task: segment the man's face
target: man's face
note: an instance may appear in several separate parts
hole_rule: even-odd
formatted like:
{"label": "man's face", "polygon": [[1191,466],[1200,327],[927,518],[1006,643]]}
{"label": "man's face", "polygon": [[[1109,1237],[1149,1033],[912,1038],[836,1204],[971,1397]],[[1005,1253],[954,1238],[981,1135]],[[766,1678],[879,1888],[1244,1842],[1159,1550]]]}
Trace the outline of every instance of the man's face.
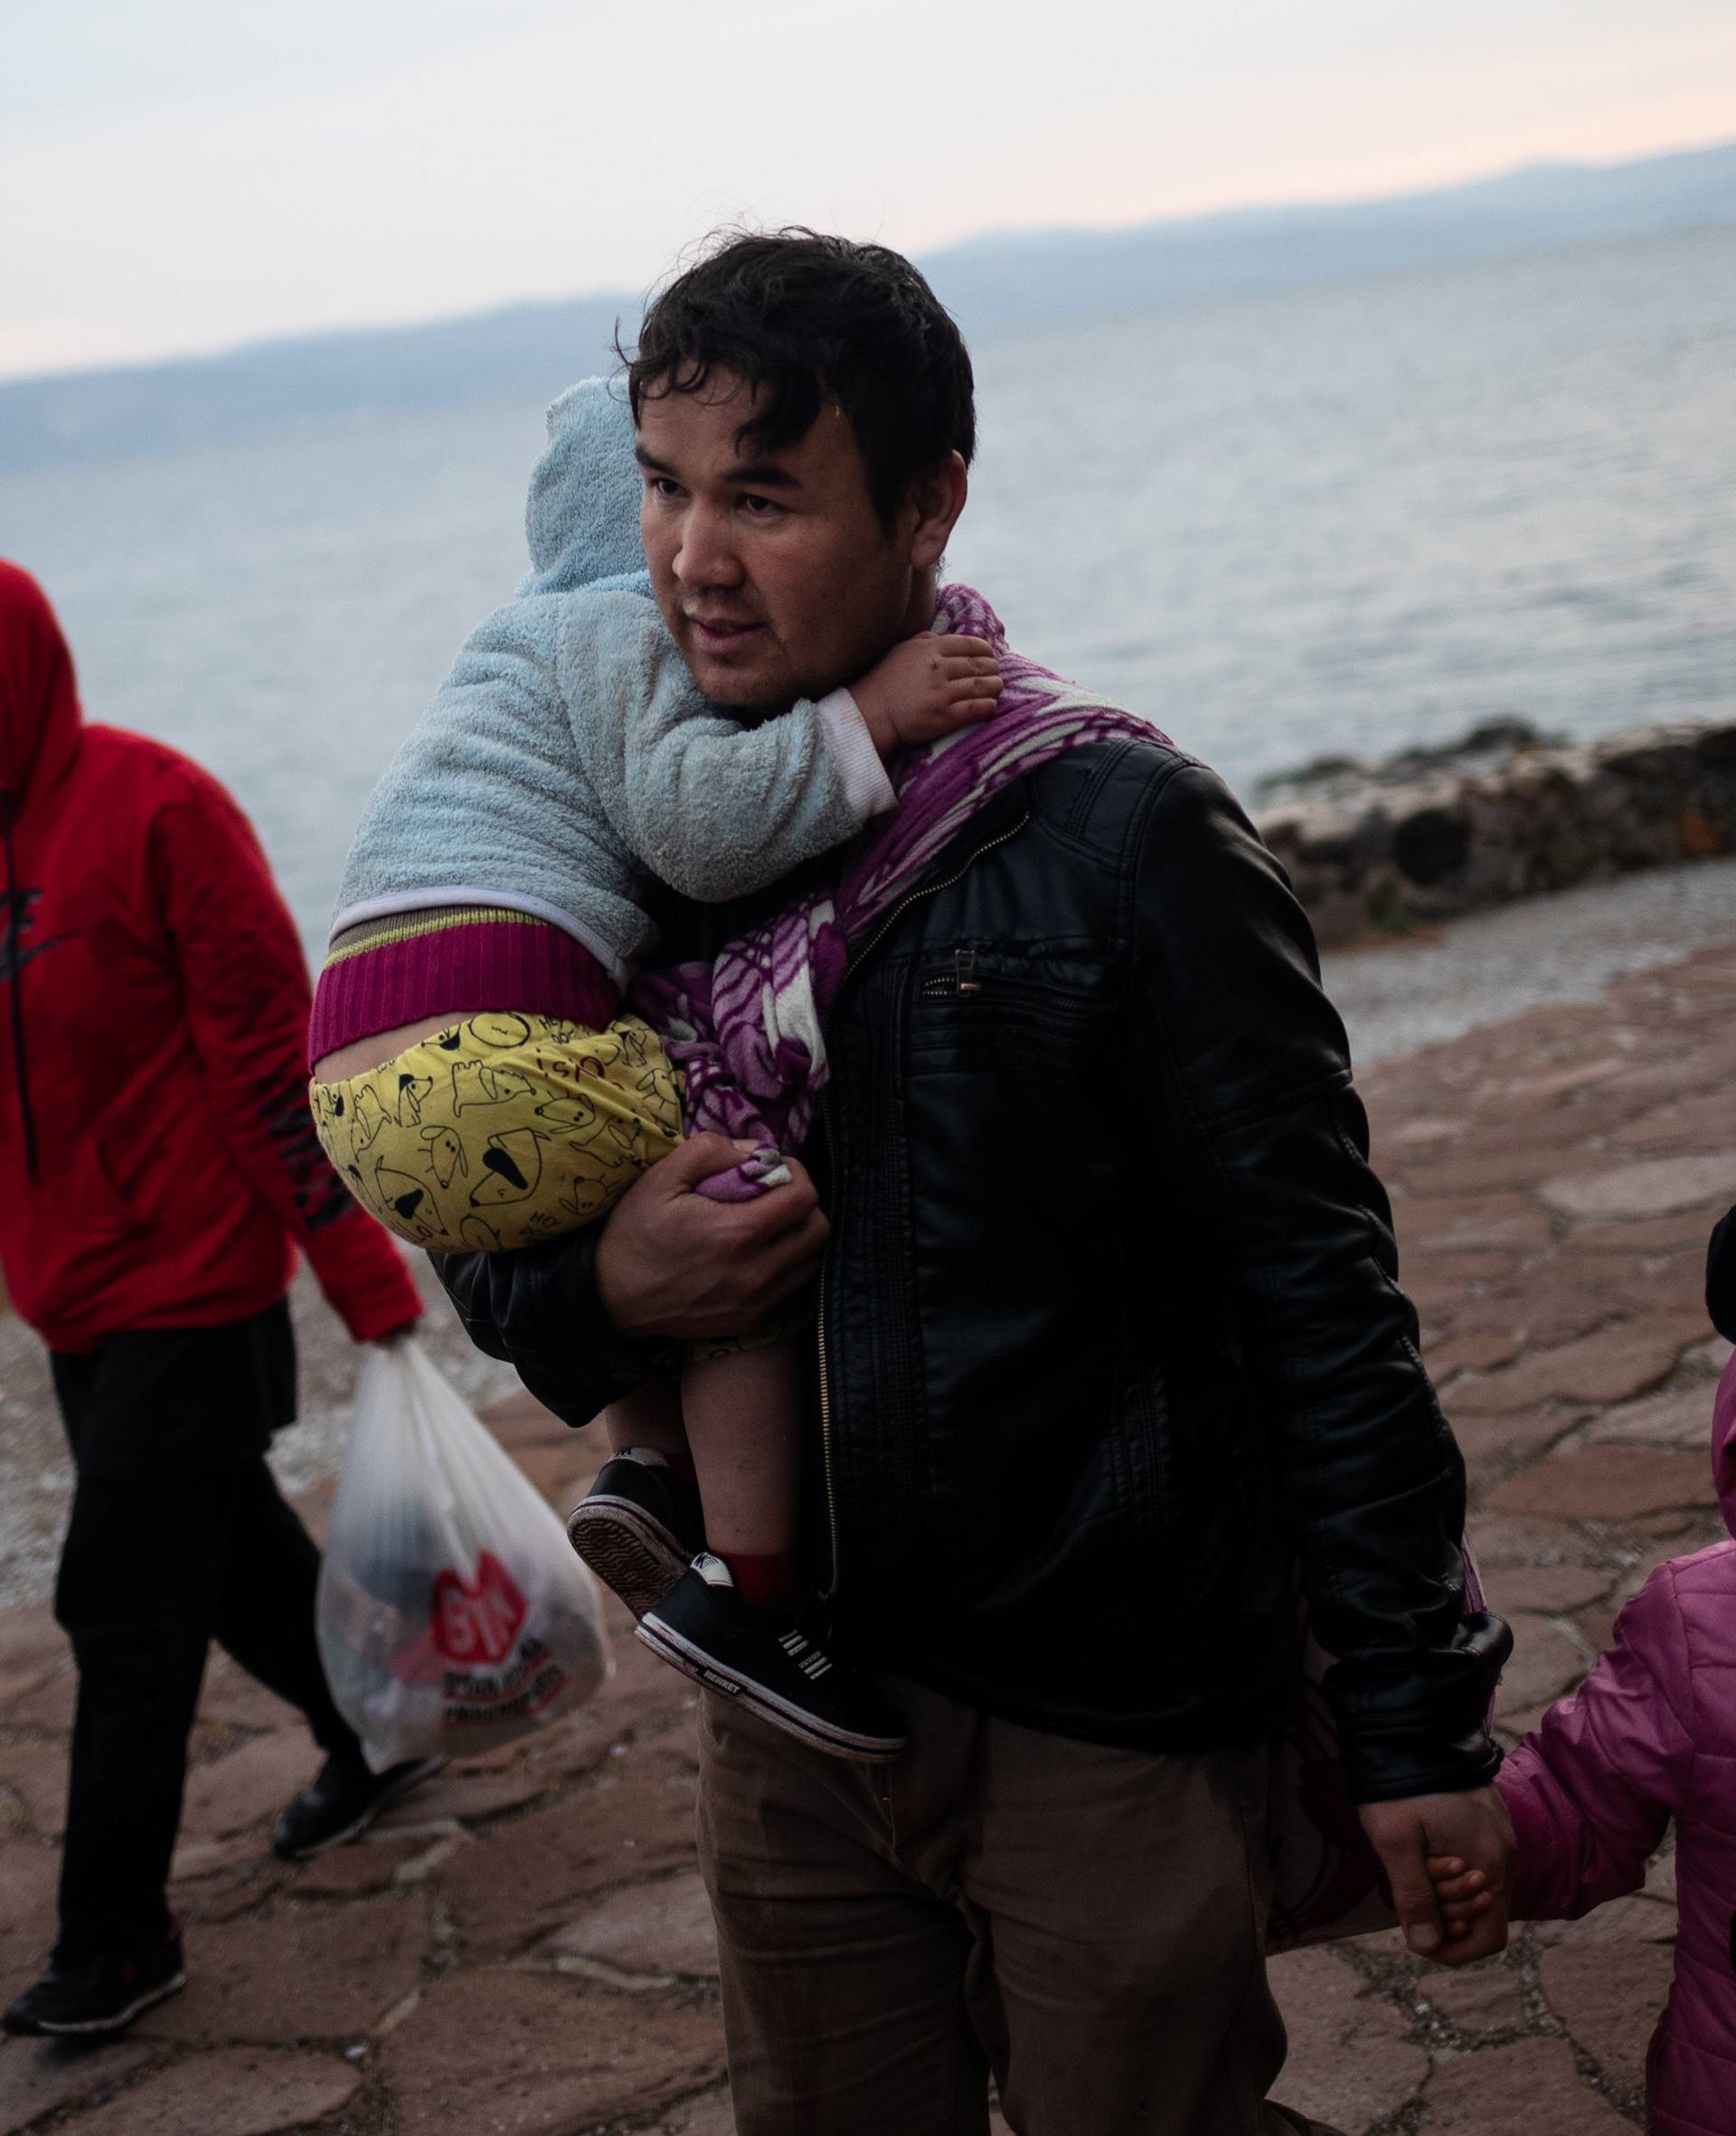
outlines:
{"label": "man's face", "polygon": [[738,437],[755,403],[739,377],[723,373],[699,390],[643,400],[637,441],[646,479],[640,523],[658,607],[703,692],[730,708],[778,709],[800,696],[816,697],[862,674],[899,638],[928,622],[919,606],[921,545],[916,508],[900,514],[889,531],[873,506],[865,463],[850,424],[837,406],[827,402],[805,438],[772,452]]}

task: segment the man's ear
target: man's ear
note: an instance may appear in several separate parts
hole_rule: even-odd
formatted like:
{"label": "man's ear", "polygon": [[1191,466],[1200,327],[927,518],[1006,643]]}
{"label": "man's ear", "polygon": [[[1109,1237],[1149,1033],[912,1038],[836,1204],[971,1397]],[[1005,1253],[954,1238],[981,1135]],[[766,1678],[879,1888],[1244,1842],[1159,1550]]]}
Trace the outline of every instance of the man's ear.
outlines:
{"label": "man's ear", "polygon": [[963,457],[954,449],[940,466],[916,479],[910,494],[916,516],[910,537],[910,562],[919,572],[930,569],[939,562],[967,498],[968,475]]}

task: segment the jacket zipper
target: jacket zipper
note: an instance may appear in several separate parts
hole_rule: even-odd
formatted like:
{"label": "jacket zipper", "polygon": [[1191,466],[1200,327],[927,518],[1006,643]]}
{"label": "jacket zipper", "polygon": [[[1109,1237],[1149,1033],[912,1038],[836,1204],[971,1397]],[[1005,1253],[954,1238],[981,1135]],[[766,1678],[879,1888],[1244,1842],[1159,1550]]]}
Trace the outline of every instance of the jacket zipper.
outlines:
{"label": "jacket zipper", "polygon": [[920,991],[925,997],[975,997],[983,991],[983,984],[976,976],[976,950],[961,946],[954,950],[952,975],[936,975],[922,982]]}
{"label": "jacket zipper", "polygon": [[[817,1364],[823,1471],[826,1502],[830,1561],[829,1582],[823,1593],[826,1600],[837,1593],[840,1564],[837,1515],[833,1472],[831,1421],[826,1335],[826,1311],[830,1247],[824,1252],[819,1276],[816,1323]],[[826,1092],[821,1092],[820,1111],[825,1128],[831,1178],[835,1188],[837,1177],[836,1144]]]}
{"label": "jacket zipper", "polygon": [[975,950],[961,949],[955,951],[953,970],[933,974],[920,983],[920,993],[927,1000],[954,1000],[981,996],[1003,1008],[1038,1007],[1054,1014],[1078,1014],[1086,1006],[1076,993],[1059,987],[1014,978],[1004,971],[992,973],[986,978],[977,978]]}
{"label": "jacket zipper", "polygon": [[[826,1337],[826,1315],[830,1254],[829,1245],[822,1261],[819,1278],[816,1326],[817,1361],[823,1473],[826,1502],[831,1564],[829,1583],[823,1592],[826,1601],[836,1596],[842,1576],[833,1460],[832,1428]],[[978,859],[1011,840],[1029,824],[1029,810],[1005,830],[974,850],[950,875],[909,893],[898,902],[863,948],[848,959],[834,1004],[835,1011],[849,979],[908,909],[955,885]],[[832,1120],[829,1089],[821,1093],[819,1111],[825,1128],[835,1199],[839,1179],[836,1139]]]}

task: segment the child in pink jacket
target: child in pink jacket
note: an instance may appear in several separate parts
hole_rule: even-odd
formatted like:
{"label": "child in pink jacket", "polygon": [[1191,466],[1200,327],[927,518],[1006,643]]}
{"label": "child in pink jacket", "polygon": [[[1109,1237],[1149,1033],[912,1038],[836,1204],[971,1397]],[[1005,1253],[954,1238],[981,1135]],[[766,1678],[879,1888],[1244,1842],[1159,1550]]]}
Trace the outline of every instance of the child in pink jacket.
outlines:
{"label": "child in pink jacket", "polygon": [[[1642,1885],[1648,1859],[1675,1819],[1680,1918],[1673,1989],[1647,2052],[1647,2130],[1655,2136],[1736,2136],[1736,1541],[1726,1541],[1663,1564],[1618,1617],[1613,1642],[1576,1694],[1557,1703],[1505,1763],[1497,1779],[1518,1840],[1510,1909],[1519,1918],[1574,1918]],[[1725,1370],[1713,1404],[1713,1472],[1725,1518],[1736,1536],[1736,1357]],[[1719,1332],[1736,1341],[1736,1210],[1713,1233],[1707,1300]],[[1429,1864],[1449,1914],[1477,1910],[1481,1879],[1454,1860]]]}

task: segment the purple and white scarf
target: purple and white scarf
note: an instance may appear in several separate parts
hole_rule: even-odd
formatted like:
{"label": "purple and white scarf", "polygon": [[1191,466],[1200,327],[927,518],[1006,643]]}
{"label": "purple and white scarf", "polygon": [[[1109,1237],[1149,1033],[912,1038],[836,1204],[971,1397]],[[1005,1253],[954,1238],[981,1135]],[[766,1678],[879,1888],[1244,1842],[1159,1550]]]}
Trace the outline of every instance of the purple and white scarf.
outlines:
{"label": "purple and white scarf", "polygon": [[[1004,685],[995,713],[987,722],[923,748],[903,751],[889,768],[898,803],[848,847],[836,887],[807,893],[769,922],[731,941],[712,962],[695,961],[645,974],[632,990],[631,1004],[663,1036],[669,1057],[684,1077],[686,1129],[756,1140],[769,1150],[799,1151],[829,1076],[824,1028],[853,955],[904,896],[920,885],[951,840],[1002,789],[1074,746],[1118,738],[1165,739],[1148,721],[1101,701],[1009,648],[1001,621],[980,594],[960,584],[940,591],[933,629],[986,638],[995,653]],[[703,1186],[715,1198],[742,1198],[773,1183],[766,1166],[751,1162]]]}

